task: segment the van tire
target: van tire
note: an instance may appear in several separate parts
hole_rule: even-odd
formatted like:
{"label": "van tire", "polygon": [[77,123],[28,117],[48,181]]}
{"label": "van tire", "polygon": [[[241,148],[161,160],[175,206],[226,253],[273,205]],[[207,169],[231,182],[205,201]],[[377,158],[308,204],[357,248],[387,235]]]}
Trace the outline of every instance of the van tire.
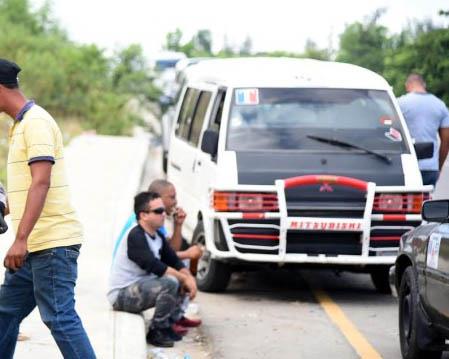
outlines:
{"label": "van tire", "polygon": [[389,283],[389,270],[390,266],[382,266],[382,267],[375,269],[370,272],[372,282],[377,291],[382,294],[391,294],[391,289]]}
{"label": "van tire", "polygon": [[[225,290],[229,283],[231,275],[231,270],[229,265],[223,262],[211,258],[210,252],[206,248],[198,263],[198,268],[196,278],[198,288],[202,291],[207,292],[221,292]],[[199,222],[196,227],[193,234],[192,243],[205,246],[205,239],[204,228],[202,222]]]}

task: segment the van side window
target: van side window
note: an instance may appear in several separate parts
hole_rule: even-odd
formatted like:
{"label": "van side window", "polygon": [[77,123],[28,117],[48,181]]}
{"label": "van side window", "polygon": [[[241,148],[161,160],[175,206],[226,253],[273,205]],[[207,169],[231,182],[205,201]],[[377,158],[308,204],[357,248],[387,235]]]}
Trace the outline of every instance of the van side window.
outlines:
{"label": "van side window", "polygon": [[226,89],[219,89],[215,100],[211,115],[211,121],[209,125],[209,129],[211,129],[215,130],[219,132],[221,121],[223,110],[226,94]]}
{"label": "van side window", "polygon": [[185,94],[179,116],[175,132],[176,136],[180,137],[186,140],[188,139],[189,132],[191,123],[199,92],[198,90],[192,88],[188,88]]}
{"label": "van side window", "polygon": [[196,108],[195,113],[191,127],[190,133],[189,140],[193,145],[197,146],[198,144],[201,131],[203,125],[206,112],[207,111],[212,94],[208,91],[202,91],[199,97]]}

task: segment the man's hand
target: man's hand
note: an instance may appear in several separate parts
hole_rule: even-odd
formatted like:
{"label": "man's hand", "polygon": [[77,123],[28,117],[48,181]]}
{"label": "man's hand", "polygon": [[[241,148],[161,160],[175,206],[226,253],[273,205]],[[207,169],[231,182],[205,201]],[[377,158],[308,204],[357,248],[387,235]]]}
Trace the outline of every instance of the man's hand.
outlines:
{"label": "man's hand", "polygon": [[184,223],[186,217],[186,213],[181,207],[177,207],[173,215],[174,219],[174,224],[180,226]]}
{"label": "man's hand", "polygon": [[194,245],[190,247],[185,251],[186,253],[185,257],[189,259],[194,260],[199,259],[203,254],[203,249],[198,245]]}
{"label": "man's hand", "polygon": [[192,301],[195,297],[197,292],[197,290],[196,282],[193,276],[189,274],[182,284],[183,284],[183,288],[189,295],[189,297]]}
{"label": "man's hand", "polygon": [[4,266],[9,269],[15,271],[19,269],[23,265],[25,257],[27,253],[27,240],[20,240],[16,239],[8,251],[4,260]]}

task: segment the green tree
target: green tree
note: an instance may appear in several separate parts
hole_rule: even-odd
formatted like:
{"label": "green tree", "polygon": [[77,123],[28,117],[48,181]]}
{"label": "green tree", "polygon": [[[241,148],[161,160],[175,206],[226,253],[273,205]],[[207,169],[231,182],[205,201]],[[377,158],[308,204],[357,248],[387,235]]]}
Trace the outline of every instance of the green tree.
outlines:
{"label": "green tree", "polygon": [[182,32],[178,27],[174,32],[170,32],[166,34],[166,38],[165,45],[163,46],[166,50],[177,51],[181,51],[181,44],[182,36],[183,36]]}
{"label": "green tree", "polygon": [[23,70],[20,76],[21,86],[28,96],[34,98],[60,121],[68,119],[79,121],[85,129],[96,129],[99,133],[112,134],[122,134],[129,133],[134,124],[141,120],[130,109],[128,105],[130,99],[137,98],[143,102],[155,98],[157,92],[152,83],[152,78],[148,75],[140,46],[130,46],[112,58],[106,56],[103,50],[94,45],[79,45],[70,41],[66,33],[52,17],[50,5],[46,4],[38,10],[31,10],[30,0],[0,0],[0,53],[2,57],[10,59],[20,64]]}
{"label": "green tree", "polygon": [[239,55],[242,56],[250,56],[252,52],[252,47],[253,45],[251,37],[247,36],[240,47],[239,51]]}
{"label": "green tree", "polygon": [[442,98],[449,105],[449,29],[445,28],[441,28],[419,33],[415,39],[395,48],[386,59],[386,67],[384,75],[393,86],[396,94],[400,94],[404,93],[404,85],[406,78],[412,71],[420,74],[425,78],[427,85],[429,91]]}
{"label": "green tree", "polygon": [[319,49],[316,43],[310,39],[308,39],[306,43],[303,55],[303,57],[321,60],[329,60],[330,58],[330,51],[326,49]]}
{"label": "green tree", "polygon": [[379,19],[384,13],[385,9],[378,9],[364,23],[356,22],[348,25],[340,36],[340,48],[337,55],[336,60],[342,62],[352,63],[372,70],[378,73],[382,73],[384,69],[384,62],[389,43],[387,35],[387,28],[378,24]]}

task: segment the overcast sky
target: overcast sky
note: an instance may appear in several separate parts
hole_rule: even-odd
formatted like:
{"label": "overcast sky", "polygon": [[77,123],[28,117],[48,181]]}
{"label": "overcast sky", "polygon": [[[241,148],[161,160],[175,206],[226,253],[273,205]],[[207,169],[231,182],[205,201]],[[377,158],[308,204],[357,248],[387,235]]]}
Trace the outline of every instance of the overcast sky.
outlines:
{"label": "overcast sky", "polygon": [[[448,24],[448,20],[437,15],[439,9],[449,10],[449,0],[372,0],[368,1],[354,0],[327,1],[321,0],[302,1],[298,0],[228,0],[224,1],[208,0],[162,0],[158,1],[142,0],[53,0],[53,14],[68,32],[71,39],[81,43],[95,43],[104,48],[112,50],[134,43],[142,44],[146,54],[150,56],[160,50],[167,32],[180,28],[184,32],[186,42],[198,29],[210,29],[214,36],[214,49],[221,49],[225,35],[231,44],[241,44],[248,35],[253,39],[253,50],[258,51],[282,50],[296,52],[301,52],[307,39],[313,39],[320,47],[337,46],[338,36],[345,28],[345,24],[363,20],[366,16],[371,14],[378,8],[387,8],[387,13],[381,18],[381,23],[388,27],[392,33],[399,32],[410,20],[430,18],[436,22]],[[32,0],[37,7],[44,0]]]}

